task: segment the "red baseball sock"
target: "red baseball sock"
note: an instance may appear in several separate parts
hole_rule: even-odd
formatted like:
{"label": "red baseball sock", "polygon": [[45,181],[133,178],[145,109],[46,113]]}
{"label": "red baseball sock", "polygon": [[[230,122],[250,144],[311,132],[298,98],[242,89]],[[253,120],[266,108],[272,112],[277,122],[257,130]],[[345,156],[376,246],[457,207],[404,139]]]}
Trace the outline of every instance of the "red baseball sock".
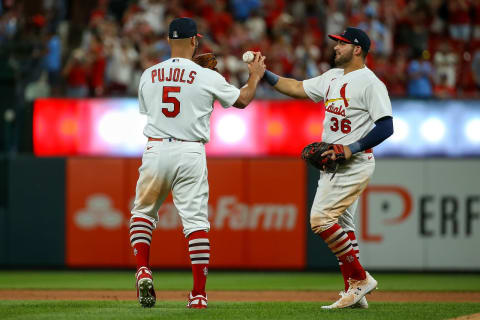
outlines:
{"label": "red baseball sock", "polygon": [[133,248],[133,252],[136,259],[137,270],[141,267],[145,266],[149,268],[149,256],[152,234],[154,227],[153,223],[148,219],[135,216],[131,218],[130,223],[130,241]]}
{"label": "red baseball sock", "polygon": [[349,285],[348,280],[350,275],[349,275],[344,267],[342,262],[337,258],[337,259],[344,282],[344,290],[345,292],[348,291]]}
{"label": "red baseball sock", "polygon": [[210,247],[208,235],[206,231],[201,230],[191,233],[188,237],[188,245],[190,258],[192,266],[193,284],[192,296],[201,295],[206,296],[205,287],[208,273],[208,269],[210,254]]}
{"label": "red baseball sock", "polygon": [[348,231],[347,234],[352,244],[353,249],[355,253],[356,258],[359,260],[359,248],[355,233],[353,232],[355,231]]}
{"label": "red baseball sock", "polygon": [[342,263],[341,267],[341,271],[344,278],[351,278],[359,280],[367,278],[364,270],[357,258],[350,239],[339,224],[334,224],[334,225],[319,234],[329,247],[332,252],[337,256],[338,260]]}
{"label": "red baseball sock", "polygon": [[[349,231],[347,232],[346,232],[352,244],[353,250],[358,261],[359,259],[359,249],[355,234],[353,231]],[[348,280],[350,276],[351,275],[347,274],[342,262],[337,258],[339,265],[344,281],[345,288],[345,292],[349,289],[349,285]]]}

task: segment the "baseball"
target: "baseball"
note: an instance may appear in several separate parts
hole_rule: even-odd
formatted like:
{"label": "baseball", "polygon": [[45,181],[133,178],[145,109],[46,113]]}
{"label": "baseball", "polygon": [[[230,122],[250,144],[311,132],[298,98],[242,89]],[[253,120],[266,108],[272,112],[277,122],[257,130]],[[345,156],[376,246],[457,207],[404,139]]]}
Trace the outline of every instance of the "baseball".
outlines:
{"label": "baseball", "polygon": [[254,53],[251,51],[247,51],[243,54],[242,58],[245,63],[249,63],[253,61],[254,57]]}

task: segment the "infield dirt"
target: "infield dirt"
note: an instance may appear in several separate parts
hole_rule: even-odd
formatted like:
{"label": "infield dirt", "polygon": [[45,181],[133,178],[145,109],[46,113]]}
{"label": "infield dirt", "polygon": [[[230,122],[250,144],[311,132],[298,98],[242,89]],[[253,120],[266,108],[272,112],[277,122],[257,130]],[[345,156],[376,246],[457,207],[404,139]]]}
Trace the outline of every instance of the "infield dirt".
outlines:
{"label": "infield dirt", "polygon": [[[14,290],[0,290],[0,300],[136,300],[135,290],[50,290]],[[253,302],[262,301],[294,301],[303,302],[330,301],[338,299],[338,293],[330,291],[208,291],[209,301],[229,301],[244,302],[249,301]],[[377,291],[367,296],[368,300],[374,302],[475,302],[480,303],[480,292],[438,292],[406,291],[402,292],[398,291]],[[186,299],[187,295],[186,291],[156,291],[157,296],[157,300],[172,301],[182,301]]]}

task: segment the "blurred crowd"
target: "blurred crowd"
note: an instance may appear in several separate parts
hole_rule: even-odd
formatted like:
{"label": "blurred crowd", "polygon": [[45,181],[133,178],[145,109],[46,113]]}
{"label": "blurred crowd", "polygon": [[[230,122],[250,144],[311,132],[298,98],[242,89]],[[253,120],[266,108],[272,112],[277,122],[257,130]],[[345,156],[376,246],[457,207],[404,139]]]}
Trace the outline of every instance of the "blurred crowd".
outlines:
{"label": "blurred crowd", "polygon": [[[34,1],[2,0],[0,10],[0,78],[11,73],[18,94],[27,102],[42,96],[90,97],[119,96],[136,96],[139,79],[143,70],[170,57],[166,29],[173,18],[186,16],[195,18],[202,35],[199,52],[214,52],[219,58],[218,70],[232,83],[241,87],[246,81],[249,72],[240,58],[245,50],[261,51],[267,58],[267,67],[277,74],[300,79],[315,77],[332,67],[334,41],[328,39],[327,34],[342,32],[347,25],[361,28],[369,34],[373,44],[366,63],[386,84],[392,97],[436,98],[479,98],[480,78],[480,0],[305,0],[301,1],[269,0],[43,0]],[[259,89],[257,98],[274,98],[281,97],[264,83]]]}

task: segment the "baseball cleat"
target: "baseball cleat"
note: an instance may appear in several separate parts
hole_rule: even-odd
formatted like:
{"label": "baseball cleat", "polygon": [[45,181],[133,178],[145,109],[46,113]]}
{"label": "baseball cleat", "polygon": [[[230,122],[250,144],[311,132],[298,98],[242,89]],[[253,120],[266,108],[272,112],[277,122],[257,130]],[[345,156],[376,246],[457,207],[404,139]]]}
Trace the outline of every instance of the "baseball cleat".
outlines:
{"label": "baseball cleat", "polygon": [[150,308],[154,306],[156,301],[156,296],[153,284],[153,280],[151,271],[146,267],[142,267],[137,270],[136,276],[137,282],[136,280],[137,296],[138,300],[141,306],[145,308]]}
{"label": "baseball cleat", "polygon": [[376,289],[378,282],[366,271],[366,279],[363,280],[349,279],[349,288],[347,292],[340,292],[341,298],[332,304],[327,306],[322,306],[322,309],[332,309],[353,307],[354,308],[368,308],[368,304],[366,299],[362,299],[367,294]]}
{"label": "baseball cleat", "polygon": [[207,308],[208,299],[207,296],[199,295],[193,296],[191,292],[190,291],[189,298],[187,304],[187,308],[198,309],[203,309]]}
{"label": "baseball cleat", "polygon": [[[351,306],[350,307],[350,308],[355,309],[366,309],[369,307],[368,304],[366,297],[364,296],[355,304]],[[346,292],[342,290],[339,294],[342,297],[334,303],[330,305],[320,307],[323,309],[332,309],[339,308],[338,305],[339,301],[343,298],[346,293]]]}
{"label": "baseball cleat", "polygon": [[367,301],[366,296],[363,296],[358,302],[352,306],[351,307],[351,308],[360,309],[368,309],[369,306]]}

